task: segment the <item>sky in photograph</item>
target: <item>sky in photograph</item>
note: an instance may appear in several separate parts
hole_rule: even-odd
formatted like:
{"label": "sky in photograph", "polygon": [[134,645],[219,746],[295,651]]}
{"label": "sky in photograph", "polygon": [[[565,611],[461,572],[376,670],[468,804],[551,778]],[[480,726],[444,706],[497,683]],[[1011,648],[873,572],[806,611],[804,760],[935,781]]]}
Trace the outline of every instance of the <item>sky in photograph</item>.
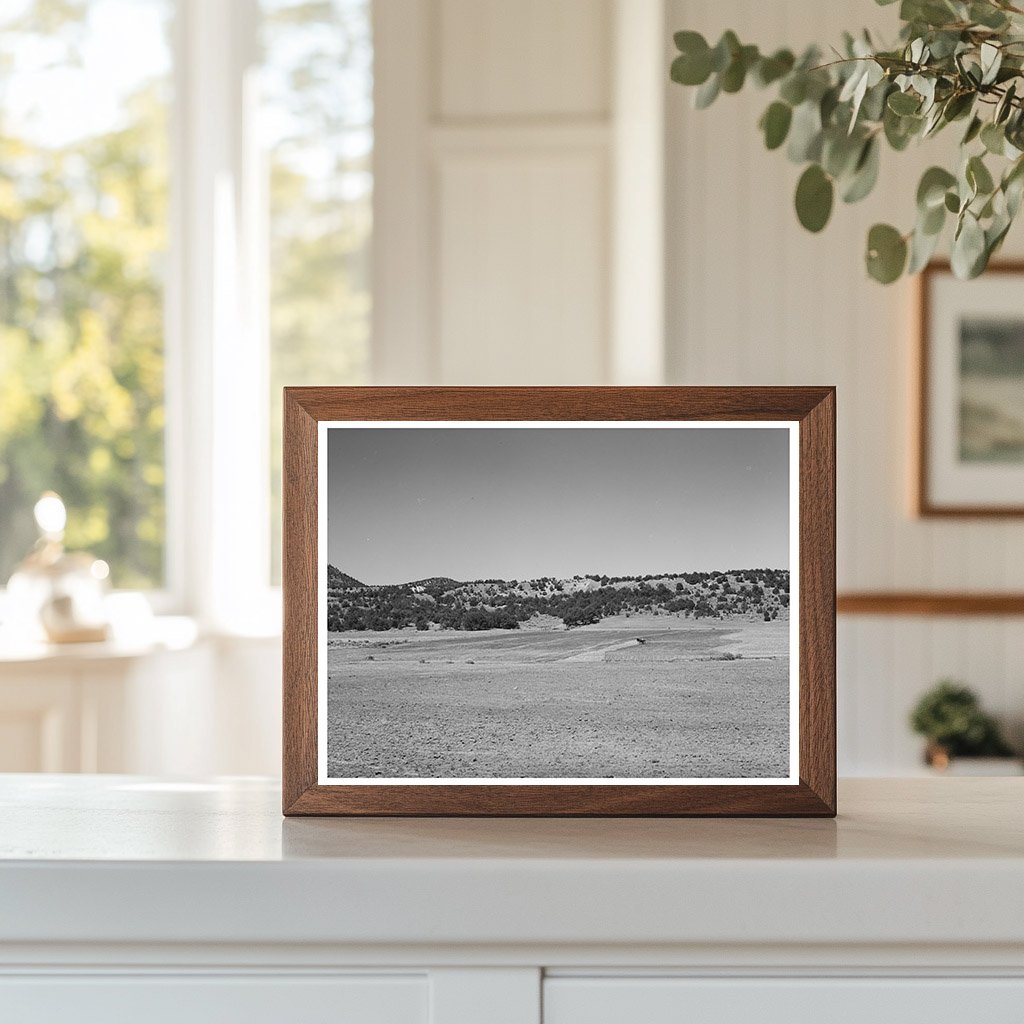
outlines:
{"label": "sky in photograph", "polygon": [[789,436],[786,428],[557,428],[333,427],[328,430],[328,562],[366,584],[395,584],[441,575],[463,581],[488,578],[521,579],[595,574],[621,576],[736,568],[789,568]]}

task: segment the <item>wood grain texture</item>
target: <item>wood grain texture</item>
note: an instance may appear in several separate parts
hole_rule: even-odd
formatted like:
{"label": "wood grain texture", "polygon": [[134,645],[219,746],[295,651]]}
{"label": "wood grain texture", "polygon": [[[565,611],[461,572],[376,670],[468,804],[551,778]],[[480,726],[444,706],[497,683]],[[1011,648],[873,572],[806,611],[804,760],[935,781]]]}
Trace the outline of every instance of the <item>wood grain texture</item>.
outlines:
{"label": "wood grain texture", "polygon": [[[690,388],[383,388],[286,388],[284,407],[284,813],[290,815],[521,816],[835,816],[835,395],[832,387]],[[317,784],[317,422],[322,420],[443,421],[454,420],[565,421],[636,420],[795,420],[800,422],[800,612],[799,786],[728,785],[724,786],[542,785],[321,786]]]}
{"label": "wood grain texture", "polygon": [[855,592],[840,594],[837,598],[837,612],[843,615],[945,616],[957,617],[974,616],[1009,616],[1024,615],[1024,593],[993,593],[887,592]]}
{"label": "wood grain texture", "polygon": [[317,780],[317,500],[317,425],[292,389],[285,389],[283,408],[283,504],[282,525],[283,539],[282,591],[283,609],[283,805],[286,812]]}
{"label": "wood grain texture", "polygon": [[836,716],[836,620],[835,609],[836,557],[835,392],[831,389],[800,422],[799,532],[800,538],[799,567],[800,590],[799,599],[800,702],[799,731],[801,781],[824,799],[831,810],[835,812]]}
{"label": "wood grain texture", "polygon": [[[930,369],[930,337],[932,325],[931,287],[936,274],[952,272],[948,261],[932,261],[920,275],[917,282],[917,326],[915,375],[917,396],[916,417],[916,437],[912,446],[916,460],[913,477],[915,483],[914,504],[917,515],[923,518],[1010,518],[1024,516],[1024,505],[1014,506],[975,505],[968,503],[953,505],[935,503],[931,497],[929,484],[928,443],[931,411],[928,385]],[[1004,260],[991,263],[986,269],[986,275],[1024,275],[1024,261]]]}

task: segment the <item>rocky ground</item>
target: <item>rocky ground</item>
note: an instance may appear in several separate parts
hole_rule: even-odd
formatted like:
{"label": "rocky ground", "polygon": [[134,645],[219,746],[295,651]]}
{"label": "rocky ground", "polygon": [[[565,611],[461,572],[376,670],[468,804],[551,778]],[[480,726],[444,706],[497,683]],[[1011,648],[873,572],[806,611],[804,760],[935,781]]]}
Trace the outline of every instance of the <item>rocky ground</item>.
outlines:
{"label": "rocky ground", "polygon": [[789,757],[789,691],[788,622],[698,622],[654,616],[570,630],[550,628],[472,632],[448,631],[332,634],[329,648],[328,773],[331,777],[522,778],[758,778],[787,776]]}

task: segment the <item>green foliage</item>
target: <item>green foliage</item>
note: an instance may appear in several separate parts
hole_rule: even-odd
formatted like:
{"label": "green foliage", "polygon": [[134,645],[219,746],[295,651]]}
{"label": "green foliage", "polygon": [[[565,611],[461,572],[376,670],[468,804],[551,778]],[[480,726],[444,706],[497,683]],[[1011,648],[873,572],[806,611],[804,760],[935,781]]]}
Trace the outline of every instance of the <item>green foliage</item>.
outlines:
{"label": "green foliage", "polygon": [[[876,46],[866,31],[859,39],[848,34],[828,59],[814,46],[798,57],[786,49],[766,56],[727,30],[713,48],[698,32],[686,31],[674,35],[679,55],[672,63],[671,78],[682,85],[699,86],[694,102],[700,110],[711,105],[721,92],[737,92],[749,80],[761,87],[774,86],[777,94],[758,122],[768,150],[779,149],[788,139],[787,158],[798,164],[808,164],[797,184],[795,206],[799,221],[808,231],[820,232],[830,220],[836,193],[848,204],[869,196],[879,178],[881,141],[898,152],[958,121],[965,123],[958,168],[930,168],[920,180],[914,224],[906,233],[888,225],[875,225],[869,234],[865,263],[870,276],[885,285],[923,268],[934,253],[946,225],[947,213],[953,213],[952,268],[961,279],[979,276],[1002,243],[1020,207],[1024,181],[1024,11],[1011,0],[901,0],[899,43],[889,48]],[[876,0],[883,7],[896,0]]]}
{"label": "green foliage", "polygon": [[[154,71],[125,96],[104,128],[91,123],[67,138],[52,139],[15,111],[8,97],[35,93],[33,104],[49,115],[64,103],[62,76],[81,64],[83,41],[89,42],[91,5],[80,0],[22,0],[0,11],[0,239],[0,586],[36,538],[30,509],[43,490],[56,489],[69,505],[67,543],[107,559],[115,587],[158,587],[164,580],[165,502],[163,273],[167,268],[169,77]],[[371,227],[371,44],[366,3],[269,0],[261,5],[266,65],[274,70],[261,84],[277,135],[269,141],[269,369],[271,510],[276,518],[280,508],[281,389],[283,385],[363,382],[368,366],[370,297],[368,258]],[[30,66],[44,58],[57,79],[53,93]],[[272,528],[275,567],[279,562],[279,519]]]}
{"label": "green foliage", "polygon": [[792,120],[792,107],[780,101],[776,101],[769,106],[761,119],[760,126],[764,132],[766,149],[773,150],[779,148],[786,140]]}
{"label": "green foliage", "polygon": [[824,228],[830,218],[834,197],[833,180],[818,164],[811,164],[803,173],[798,183],[795,198],[795,206],[799,221],[808,231],[817,232]]}
{"label": "green foliage", "polygon": [[613,615],[643,613],[723,618],[738,616],[773,621],[789,604],[789,575],[786,570],[758,569],[722,572],[695,572],[656,577],[615,577],[592,575],[571,580],[539,579],[524,582],[489,579],[463,583],[443,576],[404,584],[372,586],[328,565],[328,629],[334,631],[388,630],[413,626],[422,631],[433,625],[454,630],[514,629],[537,614],[561,619],[567,628],[593,624]]}
{"label": "green foliage", "polygon": [[[163,581],[164,507],[164,400],[163,291],[158,268],[166,251],[168,122],[165,83],[156,75],[127,98],[115,125],[74,139],[49,140],[31,124],[17,123],[8,106],[0,108],[0,519],[0,585],[36,538],[31,508],[44,489],[58,490],[69,508],[67,546],[90,550],[109,562],[116,587],[156,587]],[[82,6],[37,0],[0,19],[0,93],[26,88],[17,61],[18,53],[45,50],[55,67],[74,67],[87,10]]]}
{"label": "green foliage", "polygon": [[952,756],[1007,756],[1014,753],[1004,739],[995,720],[981,709],[976,695],[968,688],[948,680],[943,680],[921,698],[911,714],[910,723],[914,731],[944,749]]}
{"label": "green foliage", "polygon": [[868,248],[866,259],[867,270],[871,277],[883,284],[887,284],[896,280],[903,272],[907,257],[907,243],[903,236],[892,226],[884,224],[876,224],[870,229],[867,242]]}

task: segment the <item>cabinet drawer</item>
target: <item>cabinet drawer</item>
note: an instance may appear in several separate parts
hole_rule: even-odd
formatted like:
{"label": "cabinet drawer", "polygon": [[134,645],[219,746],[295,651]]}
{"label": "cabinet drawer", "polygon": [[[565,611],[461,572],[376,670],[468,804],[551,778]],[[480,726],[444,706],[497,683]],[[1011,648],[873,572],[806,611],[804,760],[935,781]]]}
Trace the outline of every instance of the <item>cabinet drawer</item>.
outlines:
{"label": "cabinet drawer", "polygon": [[747,1020],[765,1024],[792,1024],[796,1021],[813,1021],[819,1024],[959,1024],[973,1020],[993,1024],[1020,1024],[1024,1017],[1024,979],[760,979],[695,979],[646,977],[586,978],[552,977],[544,985],[544,1024],[695,1024],[733,1024]]}
{"label": "cabinet drawer", "polygon": [[29,1024],[53,1024],[57,1021],[73,1021],[77,1024],[116,1024],[140,1020],[148,1024],[290,1024],[299,1020],[304,1024],[428,1024],[428,986],[425,976],[337,976],[325,977],[293,976],[167,976],[107,975],[91,977],[41,976],[0,978],[0,1020]]}

